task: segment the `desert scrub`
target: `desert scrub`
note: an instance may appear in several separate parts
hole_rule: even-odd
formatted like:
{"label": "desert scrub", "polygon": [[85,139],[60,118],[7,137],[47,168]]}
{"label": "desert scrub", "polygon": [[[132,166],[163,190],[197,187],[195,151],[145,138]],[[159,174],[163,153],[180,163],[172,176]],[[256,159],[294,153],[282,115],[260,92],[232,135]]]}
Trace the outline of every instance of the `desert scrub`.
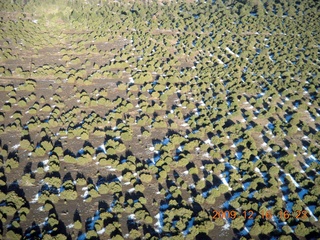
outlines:
{"label": "desert scrub", "polygon": [[98,192],[101,194],[108,194],[110,191],[110,187],[108,183],[103,183],[101,184],[100,184],[98,188]]}
{"label": "desert scrub", "polygon": [[140,176],[141,181],[147,183],[151,182],[152,180],[152,175],[148,173],[141,173]]}
{"label": "desert scrub", "polygon": [[13,156],[15,157],[8,158],[5,163],[5,169],[7,173],[10,173],[12,169],[14,169],[18,167],[19,165],[19,158],[17,156]]}
{"label": "desert scrub", "polygon": [[2,108],[2,110],[7,112],[11,110],[11,104],[8,102],[4,104]]}
{"label": "desert scrub", "polygon": [[30,173],[27,173],[23,175],[21,179],[22,185],[27,186],[33,185],[35,182],[34,174]]}
{"label": "desert scrub", "polygon": [[[6,206],[8,211],[2,211],[8,214],[6,215],[13,216],[13,214],[23,206],[27,203],[26,202],[24,198],[20,196],[15,192],[13,191],[11,191],[7,193],[5,198]],[[13,207],[13,209],[10,208]]]}
{"label": "desert scrub", "polygon": [[52,186],[56,188],[59,188],[61,184],[60,173],[58,172],[52,172],[48,174],[47,174],[45,178],[44,179],[44,180],[47,184]]}
{"label": "desert scrub", "polygon": [[154,122],[153,125],[154,128],[166,128],[167,126],[166,122],[161,119],[159,119],[159,120]]}
{"label": "desert scrub", "polygon": [[85,165],[91,162],[92,160],[92,156],[89,154],[85,154],[81,156],[80,156],[76,159],[76,163],[80,165]]}
{"label": "desert scrub", "polygon": [[[6,186],[6,177],[4,172],[0,172],[0,184],[1,188],[2,186]],[[0,198],[1,200],[1,196]]]}
{"label": "desert scrub", "polygon": [[80,220],[76,220],[74,223],[74,227],[73,225],[74,229],[80,230],[81,228],[82,230],[82,224]]}
{"label": "desert scrub", "polygon": [[76,191],[73,189],[67,189],[63,190],[60,194],[60,199],[72,200],[76,200],[78,196],[77,191]]}
{"label": "desert scrub", "polygon": [[37,87],[37,82],[35,80],[31,79],[27,79],[23,86],[23,90],[30,92],[31,92],[35,91],[36,85]]}
{"label": "desert scrub", "polygon": [[152,81],[153,77],[152,79],[152,74],[148,72],[136,72],[136,73],[132,75],[134,79],[135,84],[137,84],[141,85]]}
{"label": "desert scrub", "polygon": [[42,144],[40,144],[43,149],[48,152],[52,150],[53,148],[53,146],[51,142],[46,140],[45,140],[40,143]]}
{"label": "desert scrub", "polygon": [[100,196],[99,192],[97,190],[95,185],[93,184],[88,184],[88,192],[90,197],[92,198],[96,198]]}
{"label": "desert scrub", "polygon": [[118,87],[118,90],[123,91],[127,90],[128,87],[127,86],[125,83],[119,83],[117,87]]}
{"label": "desert scrub", "polygon": [[99,164],[102,166],[109,166],[116,167],[118,164],[116,160],[115,162],[115,160],[111,158],[107,158],[103,157],[99,159]]}
{"label": "desert scrub", "polygon": [[40,111],[47,112],[51,112],[51,106],[48,104],[47,104],[43,105],[43,106],[40,110]]}
{"label": "desert scrub", "polygon": [[45,203],[46,201],[50,201],[54,203],[58,202],[59,198],[55,193],[49,192],[52,191],[52,189],[50,189],[50,191],[46,190],[44,190],[39,193],[40,195],[38,201],[38,203]]}
{"label": "desert scrub", "polygon": [[[120,136],[123,141],[131,141],[133,136],[132,135],[132,131],[123,131]],[[121,144],[119,143],[117,147],[117,151],[119,152],[123,152],[126,148],[127,147],[123,146],[125,144]]]}
{"label": "desert scrub", "polygon": [[25,98],[21,98],[18,102],[18,106],[21,108],[23,108],[27,106],[27,100]]}
{"label": "desert scrub", "polygon": [[49,171],[52,172],[58,172],[60,169],[60,164],[59,159],[56,155],[52,154],[49,158],[49,164],[48,162],[49,167]]}
{"label": "desert scrub", "polygon": [[79,175],[76,180],[76,184],[80,186],[83,186],[87,184],[87,181],[83,175]]}

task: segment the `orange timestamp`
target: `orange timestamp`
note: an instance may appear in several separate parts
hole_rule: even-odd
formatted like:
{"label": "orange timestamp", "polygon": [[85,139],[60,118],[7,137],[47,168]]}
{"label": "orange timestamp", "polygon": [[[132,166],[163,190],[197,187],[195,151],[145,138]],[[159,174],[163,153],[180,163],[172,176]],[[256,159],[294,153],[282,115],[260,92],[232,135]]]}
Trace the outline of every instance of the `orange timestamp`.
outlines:
{"label": "orange timestamp", "polygon": [[218,219],[231,219],[233,220],[241,216],[245,218],[246,219],[253,219],[259,216],[264,219],[270,220],[274,217],[276,217],[280,218],[280,220],[284,221],[290,218],[291,217],[293,218],[305,220],[309,218],[309,213],[305,210],[297,210],[293,212],[287,211],[288,210],[280,211],[276,214],[275,214],[270,210],[264,210],[259,212],[252,210],[245,210],[241,212],[240,212],[233,210],[213,210],[212,213],[212,218],[213,220]]}

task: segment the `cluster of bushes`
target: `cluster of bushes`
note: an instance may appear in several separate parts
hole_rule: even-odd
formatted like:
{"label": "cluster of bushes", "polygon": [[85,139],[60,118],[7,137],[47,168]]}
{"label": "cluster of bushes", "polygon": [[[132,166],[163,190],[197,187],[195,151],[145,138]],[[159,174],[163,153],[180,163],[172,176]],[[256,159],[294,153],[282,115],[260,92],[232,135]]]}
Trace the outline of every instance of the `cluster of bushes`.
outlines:
{"label": "cluster of bushes", "polygon": [[[249,1],[183,2],[163,4],[152,3],[144,5],[137,0],[134,5],[101,1],[58,1],[54,4],[29,1],[0,2],[0,8],[22,13],[6,18],[1,16],[0,78],[26,78],[22,84],[10,83],[0,85],[0,93],[3,103],[0,115],[0,134],[17,134],[21,137],[17,153],[1,146],[1,163],[0,186],[6,186],[6,174],[16,174],[25,158],[21,158],[22,150],[31,153],[33,161],[39,162],[37,171],[25,171],[21,178],[22,186],[29,186],[35,183],[39,174],[44,180],[37,199],[48,209],[55,208],[47,201],[74,200],[80,196],[76,185],[85,185],[88,193],[84,198],[86,202],[95,201],[103,195],[111,194],[115,196],[111,212],[102,211],[92,227],[87,227],[86,238],[97,237],[97,232],[103,229],[112,237],[120,237],[123,232],[117,218],[124,210],[135,215],[138,223],[150,228],[153,222],[149,196],[143,196],[150,191],[145,188],[155,180],[167,186],[159,191],[169,205],[160,202],[159,211],[165,214],[159,236],[165,238],[169,236],[194,238],[199,234],[210,234],[214,227],[205,206],[212,205],[226,193],[241,194],[230,202],[230,208],[259,211],[267,208],[279,212],[284,202],[279,196],[284,195],[293,205],[293,210],[313,206],[315,216],[319,217],[319,186],[318,147],[319,137],[317,123],[319,119],[318,87],[319,77],[317,8],[312,1],[290,2]],[[105,181],[94,183],[79,175],[75,183],[71,180],[62,180],[60,174],[61,166],[88,165],[94,163],[117,172],[134,187],[134,194],[124,197],[120,195],[126,190],[119,181]],[[287,226],[280,230],[270,221],[256,218],[249,230],[250,235],[267,234],[281,234],[290,236],[292,227],[296,235],[306,237],[317,234],[312,222],[298,223],[289,218]],[[153,142],[154,156],[140,160],[134,155],[145,148],[134,149],[137,127],[141,129],[143,143],[160,138],[163,133],[169,134],[167,141]],[[14,203],[10,192],[1,194],[0,214],[7,220],[23,207],[21,197]],[[57,233],[58,215],[51,211],[42,237],[49,237],[51,231]],[[15,219],[7,229],[7,238],[19,238],[23,232]],[[42,96],[39,79],[56,79],[47,91],[52,95]],[[240,217],[230,226],[240,232],[248,222]],[[192,202],[204,207],[198,211],[183,200],[184,193],[190,196]],[[129,230],[130,238],[140,237],[142,230],[136,225]],[[78,153],[72,152],[63,140],[80,145]],[[292,182],[291,176],[300,187],[309,191],[301,196],[296,194],[297,188]],[[55,50],[56,63],[42,56]],[[80,230],[84,226],[78,218],[74,223],[74,228]],[[109,88],[99,85],[96,89],[94,83],[105,81]],[[168,186],[171,177],[175,177],[176,186]],[[47,167],[40,164],[44,158],[48,158]],[[282,184],[288,185],[288,190],[281,191]],[[99,141],[104,147],[90,145]],[[73,86],[72,92],[63,92]],[[223,224],[220,218],[214,224]],[[24,52],[30,53],[30,57],[25,57]],[[46,7],[46,15],[40,12]],[[286,179],[280,184],[278,178]],[[75,101],[79,106],[71,107]],[[48,33],[48,23],[52,29]]]}

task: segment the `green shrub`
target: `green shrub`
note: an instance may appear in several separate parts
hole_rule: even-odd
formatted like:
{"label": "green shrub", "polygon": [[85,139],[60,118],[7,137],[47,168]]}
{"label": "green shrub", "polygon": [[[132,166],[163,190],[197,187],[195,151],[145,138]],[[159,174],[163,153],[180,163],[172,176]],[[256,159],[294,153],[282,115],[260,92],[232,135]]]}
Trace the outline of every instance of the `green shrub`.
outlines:
{"label": "green shrub", "polygon": [[11,84],[7,84],[9,85],[6,85],[4,89],[6,92],[10,92],[14,90],[14,86]]}
{"label": "green shrub", "polygon": [[22,185],[27,186],[33,185],[35,183],[35,179],[34,178],[30,173],[27,173],[23,175],[21,179]]}
{"label": "green shrub", "polygon": [[31,92],[35,91],[35,86],[31,84],[26,84],[24,88],[25,90]]}
{"label": "green shrub", "polygon": [[76,163],[76,160],[73,156],[69,155],[65,155],[64,157],[64,161],[67,163]]}
{"label": "green shrub", "polygon": [[52,159],[52,157],[50,157],[49,162],[49,171],[51,172],[55,172],[60,170],[60,166],[59,159]]}
{"label": "green shrub", "polygon": [[76,200],[78,196],[77,191],[76,191],[73,189],[67,189],[63,191],[60,194],[60,199],[72,200]]}
{"label": "green shrub", "polygon": [[148,82],[151,82],[153,78],[152,79],[152,74],[148,72],[138,72],[134,75],[133,76],[135,84],[144,84]]}
{"label": "green shrub", "polygon": [[310,229],[302,222],[300,222],[297,226],[294,231],[297,236],[304,237],[310,233]]}
{"label": "green shrub", "polygon": [[82,224],[80,220],[76,220],[74,223],[74,229],[80,230],[82,228]]}
{"label": "green shrub", "polygon": [[86,185],[87,183],[86,179],[83,177],[78,177],[76,180],[77,185],[82,186]]}
{"label": "green shrub", "polygon": [[28,139],[24,139],[20,141],[20,146],[21,148],[26,150],[31,151],[33,150],[33,146],[29,141]]}
{"label": "green shrub", "polygon": [[59,188],[61,184],[61,179],[59,177],[52,174],[50,175],[46,177],[45,177],[44,181],[48,184],[53,186],[57,188]]}
{"label": "green shrub", "polygon": [[25,99],[23,98],[18,101],[18,105],[21,109],[22,108],[27,106],[27,103]]}
{"label": "green shrub", "polygon": [[7,171],[7,168],[10,173],[11,169],[14,169],[18,167],[19,166],[19,162],[18,158],[14,157],[10,157],[12,158],[7,159],[5,163],[6,165],[6,169]]}
{"label": "green shrub", "polygon": [[92,160],[92,158],[90,154],[85,154],[81,156],[76,159],[76,163],[82,165],[84,165],[90,163]]}
{"label": "green shrub", "polygon": [[44,210],[48,212],[53,209],[54,209],[54,206],[51,201],[46,201],[44,205]]}
{"label": "green shrub", "polygon": [[9,239],[22,239],[22,235],[16,230],[18,229],[13,229],[15,230],[9,230],[6,234],[6,238]]}
{"label": "green shrub", "polygon": [[121,139],[125,141],[131,141],[132,139],[132,132],[130,131],[123,131],[125,132],[121,132]]}
{"label": "green shrub", "polygon": [[52,150],[53,148],[53,146],[51,142],[44,140],[46,141],[42,141],[41,144],[41,146],[44,150],[48,152]]}
{"label": "green shrub", "polygon": [[46,112],[51,112],[51,108],[49,104],[45,104],[41,109],[41,111]]}
{"label": "green shrub", "polygon": [[126,84],[123,83],[119,83],[121,84],[118,84],[118,89],[121,91],[125,91],[127,88]]}
{"label": "green shrub", "polygon": [[152,181],[152,175],[148,173],[142,173],[141,175],[140,173],[140,178],[142,182],[148,183]]}
{"label": "green shrub", "polygon": [[255,222],[255,223],[251,229],[250,230],[250,234],[253,236],[259,236],[257,235],[261,234],[261,227],[258,222]]}
{"label": "green shrub", "polygon": [[11,104],[8,102],[4,104],[2,108],[3,111],[10,111],[11,109]]}
{"label": "green shrub", "polygon": [[141,232],[139,230],[135,229],[131,229],[131,231],[129,233],[129,238],[132,239],[137,239],[141,237]]}

